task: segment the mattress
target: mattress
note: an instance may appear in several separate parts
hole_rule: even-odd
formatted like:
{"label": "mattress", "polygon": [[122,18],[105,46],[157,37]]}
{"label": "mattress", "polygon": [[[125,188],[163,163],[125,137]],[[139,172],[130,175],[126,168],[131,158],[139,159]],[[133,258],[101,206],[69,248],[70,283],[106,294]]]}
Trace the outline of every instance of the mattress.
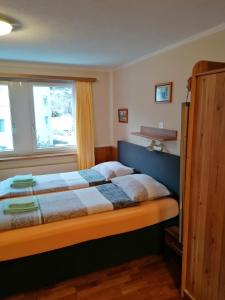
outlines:
{"label": "mattress", "polygon": [[156,224],[174,217],[178,215],[178,204],[176,200],[170,197],[151,201],[141,202],[138,206],[126,208],[116,211],[105,212],[100,214],[90,215],[78,218],[61,221],[35,226],[7,231],[0,233],[0,261],[4,261],[23,257],[57,249],[76,244],[87,241],[140,229],[148,226]]}

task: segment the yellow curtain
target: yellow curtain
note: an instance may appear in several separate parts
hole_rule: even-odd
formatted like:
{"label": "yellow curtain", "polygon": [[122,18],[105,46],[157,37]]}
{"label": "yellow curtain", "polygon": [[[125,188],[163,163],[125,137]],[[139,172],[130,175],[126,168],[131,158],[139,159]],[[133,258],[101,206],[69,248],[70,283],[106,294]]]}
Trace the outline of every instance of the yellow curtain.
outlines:
{"label": "yellow curtain", "polygon": [[79,169],[84,169],[92,167],[95,163],[94,148],[94,132],[93,111],[92,90],[92,86],[91,82],[85,82],[77,81],[76,84],[76,123],[77,143],[77,147],[78,165]]}

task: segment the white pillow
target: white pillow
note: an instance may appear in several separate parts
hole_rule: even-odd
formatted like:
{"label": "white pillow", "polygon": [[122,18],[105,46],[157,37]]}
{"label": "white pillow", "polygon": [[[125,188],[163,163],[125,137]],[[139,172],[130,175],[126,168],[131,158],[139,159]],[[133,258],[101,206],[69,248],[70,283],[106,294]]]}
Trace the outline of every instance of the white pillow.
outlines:
{"label": "white pillow", "polygon": [[115,177],[120,176],[122,176],[132,174],[134,173],[134,170],[131,168],[125,166],[119,162],[115,161],[108,161],[110,162],[101,163],[91,168],[97,171],[108,180],[110,180]]}
{"label": "white pillow", "polygon": [[163,197],[170,195],[170,193],[168,189],[163,185],[151,177],[147,175],[143,174],[135,174],[131,175],[114,178],[112,179],[112,183],[118,186],[134,201],[141,202],[141,201],[150,200]]}

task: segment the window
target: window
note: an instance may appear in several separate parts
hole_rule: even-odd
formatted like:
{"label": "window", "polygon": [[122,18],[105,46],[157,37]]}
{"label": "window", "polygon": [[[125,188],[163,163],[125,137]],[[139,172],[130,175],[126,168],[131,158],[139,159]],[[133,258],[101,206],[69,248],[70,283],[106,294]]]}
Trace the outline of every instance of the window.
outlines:
{"label": "window", "polygon": [[73,99],[72,87],[63,85],[65,86],[33,86],[34,109],[35,113],[35,122],[36,142],[37,148],[41,149],[45,148],[49,148],[67,146],[75,146],[74,114]]}
{"label": "window", "polygon": [[8,85],[0,85],[0,152],[7,151],[13,151],[13,146],[12,129],[11,114],[10,107],[9,92]]}
{"label": "window", "polygon": [[62,151],[70,149],[74,150],[76,145],[75,122],[75,104],[73,86],[71,82],[59,83],[14,82],[0,83],[0,151],[2,154],[12,151],[16,154],[24,154],[45,151]]}
{"label": "window", "polygon": [[0,133],[4,133],[5,131],[5,119],[0,119]]}

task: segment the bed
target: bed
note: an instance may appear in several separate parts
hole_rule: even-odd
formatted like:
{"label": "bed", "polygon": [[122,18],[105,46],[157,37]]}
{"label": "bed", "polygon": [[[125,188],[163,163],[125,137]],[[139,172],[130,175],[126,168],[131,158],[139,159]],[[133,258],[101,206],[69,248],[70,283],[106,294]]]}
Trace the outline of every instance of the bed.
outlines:
{"label": "bed", "polygon": [[22,197],[32,195],[36,195],[55,192],[70,190],[74,190],[102,184],[108,182],[112,178],[118,176],[125,175],[133,173],[133,169],[127,167],[115,161],[111,161],[113,162],[108,162],[99,164],[89,169],[82,170],[78,171],[61,173],[39,175],[30,177],[35,180],[35,185],[29,187],[15,188],[13,185],[13,178],[9,178],[0,182],[0,200],[8,198]]}
{"label": "bed", "polygon": [[0,233],[0,271],[1,293],[2,297],[18,292],[46,285],[63,279],[93,271],[108,266],[117,264],[143,255],[162,252],[163,227],[177,222],[179,189],[179,157],[174,155],[164,153],[150,152],[144,147],[122,141],[118,143],[119,161],[129,167],[135,168],[136,172],[144,173],[152,176],[168,187],[171,192],[172,196],[154,201],[146,201],[137,206],[124,208],[118,211],[113,211],[47,224],[8,231]]}

